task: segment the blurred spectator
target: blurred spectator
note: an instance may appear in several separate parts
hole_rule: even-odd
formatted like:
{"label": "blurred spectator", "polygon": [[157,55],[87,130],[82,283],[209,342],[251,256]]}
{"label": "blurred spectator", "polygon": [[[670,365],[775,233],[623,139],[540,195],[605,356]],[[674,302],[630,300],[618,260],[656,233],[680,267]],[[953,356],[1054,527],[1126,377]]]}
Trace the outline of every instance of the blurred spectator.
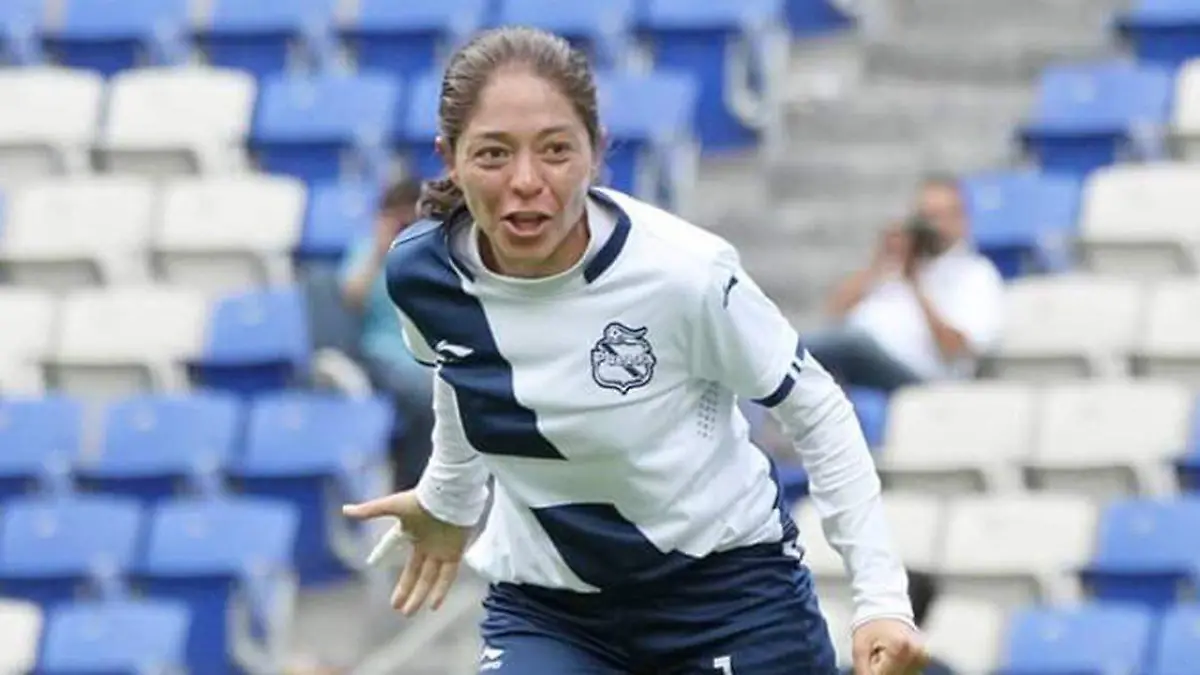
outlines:
{"label": "blurred spectator", "polygon": [[977,358],[992,346],[1002,326],[1004,282],[992,263],[974,250],[969,240],[969,225],[957,181],[936,176],[926,180],[920,189],[916,213],[908,222],[883,233],[871,264],[842,283],[828,300],[828,311],[841,322],[835,327],[807,336],[806,346],[845,385],[868,387],[889,391],[923,381],[974,376]]}
{"label": "blurred spectator", "polygon": [[341,277],[341,296],[346,308],[361,318],[358,352],[374,386],[394,397],[407,423],[407,433],[397,442],[393,458],[395,490],[404,490],[414,486],[423,471],[430,452],[432,381],[431,371],[414,360],[403,339],[397,311],[388,294],[384,271],[386,254],[397,235],[417,219],[416,205],[420,194],[420,182],[406,179],[388,188],[381,199],[373,231],[351,245],[344,260]]}

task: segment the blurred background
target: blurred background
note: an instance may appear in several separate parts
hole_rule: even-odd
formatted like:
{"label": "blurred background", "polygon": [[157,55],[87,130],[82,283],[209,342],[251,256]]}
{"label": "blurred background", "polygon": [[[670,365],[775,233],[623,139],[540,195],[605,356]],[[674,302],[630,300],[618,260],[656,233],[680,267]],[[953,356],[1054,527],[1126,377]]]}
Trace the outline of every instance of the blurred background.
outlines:
{"label": "blurred background", "polygon": [[[400,621],[386,605],[395,571],[361,568],[373,532],[341,521],[339,504],[412,484],[428,451],[427,387],[405,361],[379,279],[380,250],[412,218],[413,180],[441,172],[432,148],[440,67],[450,50],[482,27],[516,22],[555,30],[587,49],[600,74],[601,113],[611,138],[605,182],[676,211],[736,243],[746,266],[846,384],[884,477],[895,536],[911,573],[913,598],[939,665],[958,673],[1195,675],[1200,669],[1200,407],[1200,65],[1200,0],[513,0],[0,0],[0,563],[0,673],[473,674],[482,583],[466,575],[443,611]],[[835,639],[847,664],[849,600],[844,573],[805,500],[805,474],[759,409],[746,408],[763,445],[778,458]],[[933,302],[913,303],[917,285]]]}

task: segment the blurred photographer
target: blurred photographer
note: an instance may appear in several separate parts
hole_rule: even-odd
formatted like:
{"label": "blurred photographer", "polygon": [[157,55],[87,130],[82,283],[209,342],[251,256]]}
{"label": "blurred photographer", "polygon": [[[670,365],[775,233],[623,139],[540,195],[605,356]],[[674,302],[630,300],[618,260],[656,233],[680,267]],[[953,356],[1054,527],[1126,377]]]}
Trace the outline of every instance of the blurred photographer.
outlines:
{"label": "blurred photographer", "polygon": [[834,290],[827,304],[828,312],[840,322],[836,327],[807,336],[806,347],[846,386],[863,386],[888,391],[924,381],[973,377],[977,358],[993,345],[1002,327],[1004,291],[1002,277],[991,262],[971,247],[965,209],[957,182],[953,178],[936,177],[925,180],[920,190],[915,213],[905,222],[884,232],[869,266],[850,277]]}

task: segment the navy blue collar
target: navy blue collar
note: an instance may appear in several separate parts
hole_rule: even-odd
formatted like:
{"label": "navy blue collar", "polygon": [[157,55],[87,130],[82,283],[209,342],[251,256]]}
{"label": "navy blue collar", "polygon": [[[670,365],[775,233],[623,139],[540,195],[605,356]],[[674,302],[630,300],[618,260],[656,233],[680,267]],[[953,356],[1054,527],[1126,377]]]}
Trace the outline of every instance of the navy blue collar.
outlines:
{"label": "navy blue collar", "polygon": [[[615,214],[616,220],[615,226],[609,238],[584,268],[583,275],[586,283],[592,283],[614,264],[627,242],[631,228],[631,220],[627,213],[608,195],[594,188],[589,190],[588,197]],[[475,281],[475,277],[466,263],[459,258],[451,240],[452,234],[457,227],[470,225],[472,218],[464,202],[450,212],[443,221],[443,234],[447,251],[451,262],[459,274],[470,281]]]}

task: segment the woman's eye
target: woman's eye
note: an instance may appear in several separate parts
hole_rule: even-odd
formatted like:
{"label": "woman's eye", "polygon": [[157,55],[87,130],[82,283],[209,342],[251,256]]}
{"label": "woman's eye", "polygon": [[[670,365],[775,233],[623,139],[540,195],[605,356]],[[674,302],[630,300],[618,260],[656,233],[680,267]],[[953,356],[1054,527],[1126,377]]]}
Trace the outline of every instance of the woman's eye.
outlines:
{"label": "woman's eye", "polygon": [[501,148],[484,148],[477,153],[477,157],[484,160],[493,161],[504,159],[507,155],[507,152]]}
{"label": "woman's eye", "polygon": [[546,152],[553,157],[558,157],[566,154],[570,150],[570,146],[566,143],[552,143],[546,146]]}

